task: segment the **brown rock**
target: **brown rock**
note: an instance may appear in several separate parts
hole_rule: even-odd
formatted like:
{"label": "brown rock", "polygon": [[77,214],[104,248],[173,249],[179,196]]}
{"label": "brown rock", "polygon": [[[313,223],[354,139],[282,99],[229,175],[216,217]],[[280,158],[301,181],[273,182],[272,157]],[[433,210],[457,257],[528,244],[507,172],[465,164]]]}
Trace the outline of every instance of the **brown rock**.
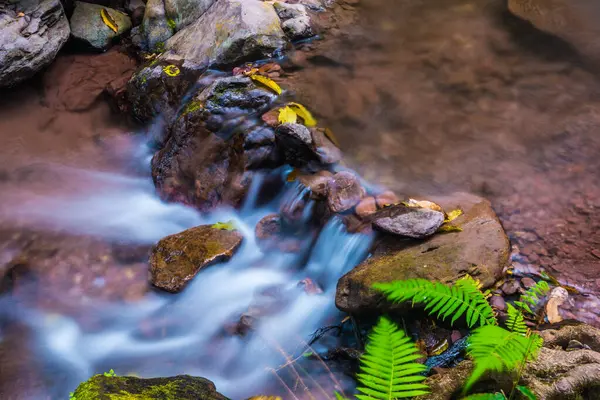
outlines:
{"label": "brown rock", "polygon": [[281,218],[279,214],[274,213],[266,216],[261,219],[257,224],[255,228],[255,234],[258,241],[270,240],[276,237],[281,234],[282,230],[282,225]]}
{"label": "brown rock", "polygon": [[243,238],[239,232],[213,228],[209,225],[202,225],[161,239],[152,249],[149,262],[150,270],[150,280],[153,285],[159,288],[173,293],[181,291],[190,280],[201,270],[213,264],[226,261],[233,255],[242,242]]}
{"label": "brown rock", "polygon": [[490,305],[495,309],[498,311],[506,311],[507,306],[505,301],[503,297],[495,295],[491,297],[490,301]]}
{"label": "brown rock", "polygon": [[343,171],[335,174],[328,184],[327,190],[328,204],[331,211],[337,213],[346,211],[352,208],[360,201],[364,194],[364,190],[361,185],[357,177],[352,173]]}
{"label": "brown rock", "polygon": [[462,208],[465,213],[454,221],[464,231],[445,234],[435,235],[422,243],[389,235],[385,237],[375,246],[372,257],[366,260],[342,277],[338,283],[336,297],[336,304],[339,309],[352,313],[366,313],[375,310],[380,311],[391,308],[405,309],[406,305],[391,305],[384,301],[381,295],[371,289],[372,283],[414,278],[421,278],[449,283],[468,273],[480,280],[484,287],[492,286],[501,276],[503,269],[508,263],[510,251],[509,242],[496,215],[487,200],[465,193],[458,193],[448,197],[433,199],[446,209]]}
{"label": "brown rock", "polygon": [[342,154],[339,148],[334,145],[325,135],[322,129],[312,128],[311,133],[316,151],[320,156],[321,162],[325,164],[334,164],[340,161],[342,157]]}
{"label": "brown rock", "polygon": [[535,286],[536,284],[535,280],[532,280],[534,279],[527,277],[525,277],[521,279],[521,284],[525,289],[529,289]]}
{"label": "brown rock", "polygon": [[516,294],[521,288],[519,281],[515,280],[508,280],[502,285],[501,289],[504,293],[505,294],[510,296]]}
{"label": "brown rock", "polygon": [[374,214],[371,218],[375,227],[385,232],[398,235],[419,239],[425,238],[434,234],[443,223],[444,219],[444,213],[426,208],[407,207],[401,204],[391,206],[387,207]]}
{"label": "brown rock", "polygon": [[326,198],[327,194],[327,187],[329,182],[333,175],[331,172],[323,170],[311,175],[302,175],[298,177],[298,181],[304,186],[310,189],[311,194],[310,197],[316,200],[322,200]]}
{"label": "brown rock", "polygon": [[381,208],[391,205],[399,203],[399,199],[396,195],[396,194],[391,191],[386,191],[376,196],[376,202],[378,207]]}
{"label": "brown rock", "polygon": [[356,207],[355,212],[359,217],[363,218],[370,215],[375,213],[377,210],[377,206],[375,198],[371,196],[362,199]]}

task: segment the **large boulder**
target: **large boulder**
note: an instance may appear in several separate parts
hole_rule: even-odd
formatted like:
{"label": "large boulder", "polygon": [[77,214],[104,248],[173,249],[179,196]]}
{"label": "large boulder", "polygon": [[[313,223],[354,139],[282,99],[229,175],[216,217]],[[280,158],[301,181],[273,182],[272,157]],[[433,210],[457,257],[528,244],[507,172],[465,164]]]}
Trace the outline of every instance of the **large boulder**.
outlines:
{"label": "large boulder", "polygon": [[267,58],[286,44],[285,36],[280,26],[280,21],[272,5],[258,0],[219,0],[193,23],[180,31],[165,43],[165,50],[174,54],[197,66],[204,67],[209,65],[224,66],[230,66],[246,61]]}
{"label": "large boulder", "polygon": [[180,292],[190,280],[194,278],[199,271],[213,264],[226,261],[231,257],[241,244],[243,239],[242,235],[237,231],[209,225],[203,225],[163,238],[152,248],[149,261],[150,271],[150,280],[153,285],[168,292]]}
{"label": "large boulder", "polygon": [[76,1],[73,14],[70,19],[71,33],[74,38],[89,47],[96,50],[104,50],[108,48],[114,40],[130,30],[132,25],[130,18],[125,14],[119,11],[100,5]]}
{"label": "large boulder", "polygon": [[178,31],[195,21],[209,9],[214,4],[216,0],[148,0],[145,10],[142,25],[142,33],[145,39],[143,44],[144,50],[155,51],[163,51],[166,41]]}
{"label": "large boulder", "polygon": [[32,76],[41,69],[52,62],[61,48],[68,40],[70,32],[69,25],[61,4],[60,0],[43,0],[39,1],[23,1],[0,5],[0,87],[12,86]]}
{"label": "large boulder", "polygon": [[571,43],[579,52],[593,60],[596,64],[600,64],[600,23],[600,3],[592,0],[508,0],[508,8],[515,15],[532,23],[536,28],[559,37]]}
{"label": "large boulder", "polygon": [[146,379],[134,377],[95,375],[87,381],[80,384],[73,394],[73,398],[79,400],[106,400],[119,398],[135,400],[157,399],[172,400],[227,400],[227,398],[216,391],[214,383],[204,378],[182,375],[171,377]]}
{"label": "large boulder", "polygon": [[424,241],[417,241],[396,236],[386,235],[376,244],[373,255],[341,278],[338,283],[336,297],[336,304],[339,309],[352,313],[364,313],[375,310],[385,310],[390,307],[404,307],[400,305],[391,305],[378,293],[370,288],[375,283],[414,278],[419,278],[450,283],[467,273],[480,280],[486,288],[497,281],[508,262],[510,249],[508,239],[497,217],[488,201],[470,194],[460,193],[444,198],[432,198],[446,210],[461,207],[465,213],[452,222],[461,228],[462,232],[438,233]]}

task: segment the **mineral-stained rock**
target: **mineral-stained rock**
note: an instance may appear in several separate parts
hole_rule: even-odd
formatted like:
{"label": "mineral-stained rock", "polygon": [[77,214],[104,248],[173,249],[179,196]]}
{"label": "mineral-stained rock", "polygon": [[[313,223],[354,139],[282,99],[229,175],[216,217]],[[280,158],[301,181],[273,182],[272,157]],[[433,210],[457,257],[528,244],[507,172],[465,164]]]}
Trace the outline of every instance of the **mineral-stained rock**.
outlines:
{"label": "mineral-stained rock", "polygon": [[377,207],[375,198],[371,196],[363,198],[356,207],[355,211],[358,216],[362,218],[366,217],[373,214],[377,211]]}
{"label": "mineral-stained rock", "polygon": [[387,207],[372,216],[373,223],[375,227],[385,232],[397,235],[420,239],[433,235],[443,223],[444,219],[444,213],[426,208],[407,207],[401,204]]}
{"label": "mineral-stained rock", "polygon": [[280,21],[272,5],[264,2],[253,0],[219,0],[194,22],[180,31],[165,43],[165,50],[184,59],[189,63],[194,64],[199,67],[205,67],[209,65],[230,66],[246,61],[266,58],[285,45],[285,36],[280,26]]}
{"label": "mineral-stained rock", "polygon": [[153,285],[169,292],[180,292],[190,280],[194,278],[199,271],[210,265],[228,260],[242,243],[243,238],[239,231],[214,228],[210,225],[201,225],[161,239],[152,249],[149,262],[150,270],[150,280]]}
{"label": "mineral-stained rock", "polygon": [[414,278],[421,278],[449,283],[468,273],[481,281],[485,287],[489,287],[501,277],[503,268],[507,265],[510,251],[509,242],[499,221],[488,201],[473,195],[459,193],[446,198],[432,199],[447,209],[463,208],[464,214],[454,221],[463,231],[434,235],[427,240],[419,242],[390,235],[384,236],[374,248],[372,257],[366,260],[341,278],[337,285],[336,304],[343,311],[354,313],[361,313],[377,310],[385,310],[391,307],[401,309],[407,305],[391,305],[384,301],[382,296],[371,289],[372,283]]}
{"label": "mineral-stained rock", "polygon": [[207,379],[185,375],[163,378],[155,378],[145,379],[134,377],[130,377],[95,375],[87,381],[80,384],[74,392],[74,398],[78,400],[106,400],[120,398],[125,398],[135,400],[155,399],[176,400],[227,400],[227,398],[216,391],[215,385]]}
{"label": "mineral-stained rock", "polygon": [[[59,51],[69,38],[70,28],[62,6],[59,0],[44,0],[40,1],[21,1],[16,5],[11,1],[3,5],[3,9],[0,15],[0,87],[13,86],[30,77],[53,61]],[[20,12],[24,13],[23,17],[18,16]]]}
{"label": "mineral-stained rock", "polygon": [[328,205],[331,211],[337,213],[347,211],[356,205],[364,195],[364,191],[357,177],[353,174],[343,170],[342,172],[336,173],[328,183],[327,196]]}
{"label": "mineral-stained rock", "polygon": [[[119,11],[99,5],[76,1],[73,14],[70,19],[71,35],[76,39],[97,50],[105,50],[110,46],[113,40],[122,35],[131,29],[131,20],[127,15]],[[116,32],[103,21],[101,14],[103,11],[108,14],[117,30]]]}

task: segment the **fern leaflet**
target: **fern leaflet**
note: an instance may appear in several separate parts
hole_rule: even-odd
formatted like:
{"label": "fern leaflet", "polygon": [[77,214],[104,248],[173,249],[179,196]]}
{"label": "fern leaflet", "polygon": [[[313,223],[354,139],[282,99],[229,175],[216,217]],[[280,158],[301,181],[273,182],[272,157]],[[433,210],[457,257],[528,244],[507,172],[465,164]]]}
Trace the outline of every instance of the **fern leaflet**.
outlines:
{"label": "fern leaflet", "polygon": [[526,311],[531,314],[535,314],[531,307],[535,308],[540,301],[540,298],[546,296],[550,289],[549,284],[545,281],[538,281],[536,285],[532,287],[528,290],[521,296],[519,301],[514,302],[517,307],[524,311]]}
{"label": "fern leaflet", "polygon": [[486,295],[479,290],[477,281],[470,277],[466,277],[457,281],[454,286],[448,286],[438,282],[433,282],[423,279],[414,279],[395,281],[387,283],[376,283],[372,287],[385,293],[389,300],[397,303],[410,300],[414,303],[425,303],[425,310],[430,314],[437,314],[438,318],[445,319],[453,314],[451,324],[466,313],[467,326],[472,327],[477,324],[482,325],[493,325],[497,324],[493,310],[486,300]]}
{"label": "fern leaflet", "polygon": [[470,395],[466,397],[462,398],[462,400],[505,400],[507,399],[505,395],[504,394],[500,392],[495,392],[497,393],[479,393]]}
{"label": "fern leaflet", "polygon": [[528,332],[528,329],[525,323],[524,318],[522,312],[514,307],[508,303],[507,306],[507,310],[508,318],[506,322],[507,329],[511,332],[515,332],[520,334],[526,336]]}
{"label": "fern leaflet", "polygon": [[364,394],[355,395],[359,400],[383,399],[387,400],[411,397],[429,393],[428,386],[420,382],[427,378],[419,374],[426,370],[426,366],[413,361],[421,357],[416,346],[411,341],[402,331],[397,329],[396,325],[385,317],[381,317],[369,336],[369,340],[364,353],[360,360],[361,364],[361,372],[356,376],[361,385],[357,390]]}
{"label": "fern leaflet", "polygon": [[501,372],[515,369],[523,362],[528,359],[532,359],[536,357],[541,337],[535,333],[528,336],[524,336],[517,332],[511,332],[498,326],[486,325],[475,330],[469,339],[468,350],[468,354],[474,361],[475,367],[464,388],[465,392],[469,390],[478,379],[487,371],[494,371]]}

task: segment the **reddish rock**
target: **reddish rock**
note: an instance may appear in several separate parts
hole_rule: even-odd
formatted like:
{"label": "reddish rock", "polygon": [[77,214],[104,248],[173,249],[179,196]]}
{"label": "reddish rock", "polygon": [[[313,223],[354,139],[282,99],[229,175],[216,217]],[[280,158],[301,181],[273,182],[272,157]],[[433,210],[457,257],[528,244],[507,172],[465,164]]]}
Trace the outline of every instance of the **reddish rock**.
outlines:
{"label": "reddish rock", "polygon": [[166,291],[175,293],[181,291],[189,281],[195,277],[198,272],[210,265],[228,260],[235,252],[242,243],[243,238],[240,232],[214,228],[210,225],[202,225],[161,239],[152,249],[149,261],[150,273],[150,282],[155,286]]}
{"label": "reddish rock", "polygon": [[521,279],[521,284],[525,289],[529,289],[535,286],[536,284],[535,280],[532,280],[534,279],[527,277],[525,277]]}
{"label": "reddish rock", "polygon": [[355,208],[355,212],[359,217],[363,218],[375,213],[377,210],[377,206],[375,198],[371,196],[362,199]]}
{"label": "reddish rock", "polygon": [[333,175],[331,172],[323,170],[311,175],[302,175],[298,177],[298,181],[304,186],[310,189],[311,194],[311,198],[317,200],[321,200],[326,199],[328,182],[329,182]]}
{"label": "reddish rock", "polygon": [[396,194],[391,191],[386,191],[376,196],[376,202],[378,207],[381,208],[391,205],[399,203],[400,201]]}
{"label": "reddish rock", "polygon": [[495,310],[500,311],[506,311],[507,306],[505,301],[503,297],[495,295],[493,296],[492,296],[490,300],[490,304]]}
{"label": "reddish rock", "polygon": [[521,288],[519,281],[512,279],[507,281],[502,285],[501,289],[503,293],[510,296],[516,294]]}
{"label": "reddish rock", "polygon": [[364,190],[361,185],[358,179],[353,173],[343,171],[335,174],[328,184],[327,190],[328,204],[331,211],[335,213],[343,212],[348,210],[355,206],[360,201],[364,194]]}
{"label": "reddish rock", "polygon": [[279,124],[279,108],[275,108],[262,115],[261,119],[264,122],[269,126],[272,127],[277,127]]}

